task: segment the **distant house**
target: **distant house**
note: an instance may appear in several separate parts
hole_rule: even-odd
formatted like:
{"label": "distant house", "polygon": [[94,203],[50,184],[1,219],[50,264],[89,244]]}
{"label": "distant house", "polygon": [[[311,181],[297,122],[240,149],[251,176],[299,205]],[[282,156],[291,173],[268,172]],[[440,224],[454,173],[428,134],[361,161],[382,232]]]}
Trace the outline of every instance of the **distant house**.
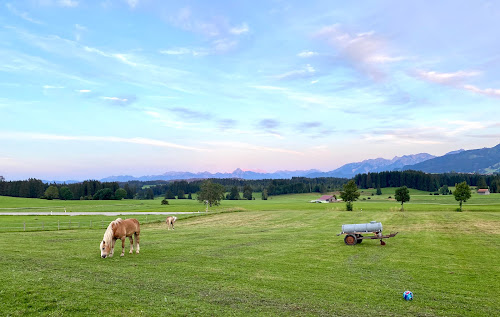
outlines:
{"label": "distant house", "polygon": [[337,199],[335,195],[323,195],[318,199],[310,201],[310,202],[317,203],[328,203],[337,202]]}
{"label": "distant house", "polygon": [[489,195],[490,193],[489,189],[478,189],[477,192],[478,194],[483,195]]}

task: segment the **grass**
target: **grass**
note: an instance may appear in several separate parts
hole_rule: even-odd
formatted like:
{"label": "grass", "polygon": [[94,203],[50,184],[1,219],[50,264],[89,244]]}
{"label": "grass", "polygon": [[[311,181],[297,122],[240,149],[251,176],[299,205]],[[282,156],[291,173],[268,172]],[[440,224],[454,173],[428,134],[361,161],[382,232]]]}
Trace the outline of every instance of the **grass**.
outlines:
{"label": "grass", "polygon": [[[2,232],[0,264],[0,315],[98,315],[121,316],[129,315],[150,316],[154,315],[265,316],[498,316],[500,305],[498,279],[500,275],[500,195],[473,196],[461,213],[453,211],[459,204],[451,197],[413,194],[403,213],[390,209],[400,205],[382,196],[378,199],[354,202],[355,212],[344,212],[344,204],[312,204],[307,202],[319,195],[303,194],[274,197],[267,201],[225,201],[206,216],[179,218],[175,230],[167,230],[163,222],[141,224],[141,254],[103,259],[99,258],[98,244],[105,230],[82,228],[62,231]],[[385,232],[400,231],[397,237],[386,240],[387,246],[381,246],[377,240],[369,240],[355,246],[345,246],[342,236],[336,236],[344,223],[363,223],[371,220],[382,221]],[[203,206],[193,201],[172,201],[168,208],[189,211]],[[138,210],[162,210],[158,200],[137,205]],[[402,296],[404,290],[412,290],[415,297],[412,302],[403,301]],[[38,201],[19,201],[19,206],[37,207]],[[92,208],[94,202],[84,201],[74,208]],[[0,221],[7,219],[31,219],[26,216],[1,216]]]}

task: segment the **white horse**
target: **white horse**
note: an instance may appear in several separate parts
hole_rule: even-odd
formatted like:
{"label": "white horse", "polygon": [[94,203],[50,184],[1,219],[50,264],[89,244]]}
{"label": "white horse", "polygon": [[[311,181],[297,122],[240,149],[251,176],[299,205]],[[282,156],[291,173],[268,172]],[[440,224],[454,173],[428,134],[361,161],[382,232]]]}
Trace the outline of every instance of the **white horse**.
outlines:
{"label": "white horse", "polygon": [[173,231],[174,229],[174,224],[177,219],[178,218],[174,216],[170,216],[166,218],[166,223],[169,231],[170,229],[171,226]]}

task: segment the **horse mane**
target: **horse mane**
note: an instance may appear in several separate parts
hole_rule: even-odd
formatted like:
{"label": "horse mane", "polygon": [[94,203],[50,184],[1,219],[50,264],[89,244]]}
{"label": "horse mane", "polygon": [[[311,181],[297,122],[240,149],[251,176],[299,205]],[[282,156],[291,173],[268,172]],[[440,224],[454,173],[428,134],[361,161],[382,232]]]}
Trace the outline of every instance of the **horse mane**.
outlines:
{"label": "horse mane", "polygon": [[121,218],[117,218],[117,219],[113,221],[108,225],[107,229],[104,234],[103,239],[103,241],[107,244],[111,246],[112,245],[112,241],[114,234],[113,229],[113,225],[116,225],[122,222],[123,221]]}

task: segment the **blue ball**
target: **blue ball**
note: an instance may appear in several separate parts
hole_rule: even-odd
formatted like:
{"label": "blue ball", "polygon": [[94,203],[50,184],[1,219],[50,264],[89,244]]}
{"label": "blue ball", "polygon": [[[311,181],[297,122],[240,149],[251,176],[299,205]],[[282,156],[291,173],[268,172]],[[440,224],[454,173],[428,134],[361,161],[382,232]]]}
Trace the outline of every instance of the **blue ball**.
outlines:
{"label": "blue ball", "polygon": [[410,291],[405,291],[403,295],[403,298],[407,301],[409,301],[413,299],[413,293]]}

